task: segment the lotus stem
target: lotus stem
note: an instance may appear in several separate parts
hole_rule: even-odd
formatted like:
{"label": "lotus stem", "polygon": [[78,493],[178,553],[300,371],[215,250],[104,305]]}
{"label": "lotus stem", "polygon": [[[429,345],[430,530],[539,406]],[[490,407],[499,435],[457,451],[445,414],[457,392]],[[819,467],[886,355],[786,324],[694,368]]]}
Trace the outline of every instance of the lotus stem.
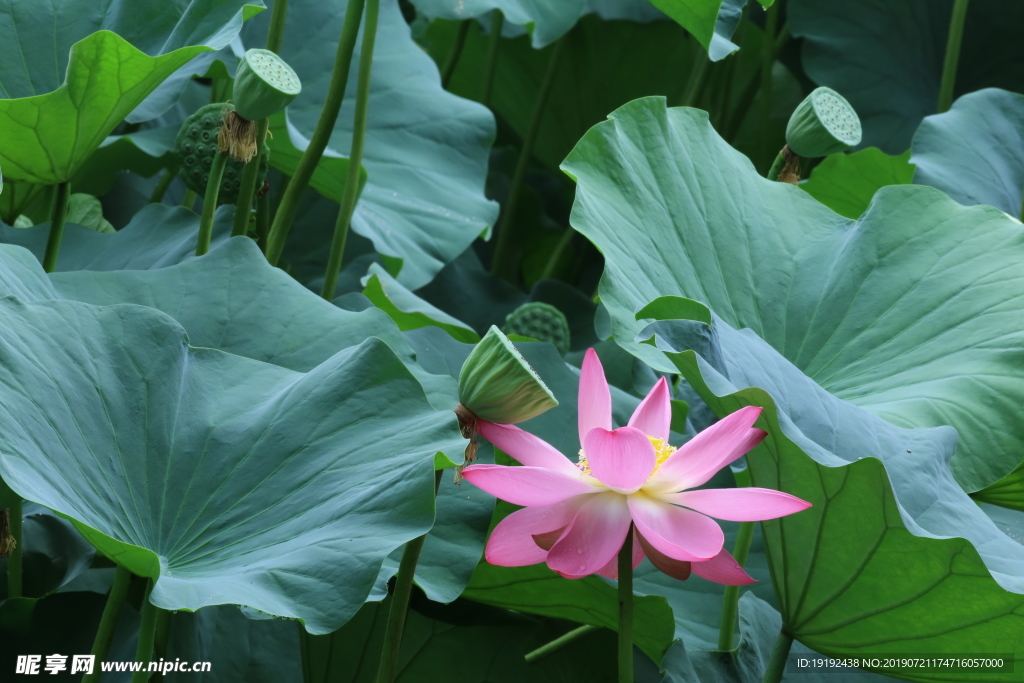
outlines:
{"label": "lotus stem", "polygon": [[685,91],[681,99],[682,106],[689,107],[695,107],[698,100],[708,79],[710,63],[711,61],[709,57],[705,52],[699,42],[693,40],[696,47],[694,54],[693,65],[687,83]]}
{"label": "lotus stem", "polygon": [[589,625],[583,625],[564,634],[558,638],[526,654],[524,658],[527,663],[533,663],[561,649],[570,643],[588,634],[598,630],[601,627]]}
{"label": "lotus stem", "polygon": [[517,263],[513,256],[513,232],[515,228],[515,218],[526,174],[554,82],[566,38],[562,37],[554,45],[523,143],[514,173],[504,213],[501,217],[492,264],[492,273],[511,282],[516,281]]}
{"label": "lotus stem", "polygon": [[286,21],[288,5],[288,0],[274,0],[272,12],[266,45],[266,49],[278,54],[280,53]]}
{"label": "lotus stem", "polygon": [[272,211],[269,192],[265,192],[257,196],[256,224],[257,228],[258,243],[264,250],[269,233]]}
{"label": "lotus stem", "polygon": [[161,203],[168,189],[177,175],[177,168],[167,168],[154,188],[150,198],[149,203]]}
{"label": "lotus stem", "polygon": [[68,210],[70,194],[70,183],[66,181],[57,185],[57,191],[52,210],[50,228],[43,260],[43,266],[46,273],[54,272],[59,253]]}
{"label": "lotus stem", "polygon": [[766,22],[762,53],[760,80],[760,103],[761,113],[758,146],[759,150],[758,158],[763,161],[768,153],[770,140],[771,126],[772,86],[772,68],[775,61],[775,44],[778,14],[778,4],[776,3],[766,9]]}
{"label": "lotus stem", "polygon": [[351,62],[357,36],[364,9],[365,0],[349,0],[324,105],[310,141],[285,189],[272,223],[266,245],[266,256],[269,263],[276,266],[279,261],[300,201],[331,137],[342,103],[347,86]]}
{"label": "lotus stem", "polygon": [[633,528],[632,523],[626,535],[625,542],[618,555],[618,679],[618,683],[633,683],[633,569],[632,565],[633,547]]}
{"label": "lotus stem", "polygon": [[196,198],[198,196],[196,192],[190,189],[187,189],[183,198],[181,205],[189,210],[193,210]]}
{"label": "lotus stem", "polygon": [[379,15],[380,0],[366,0],[365,17],[359,66],[351,150],[349,156],[349,163],[323,286],[321,296],[328,301],[333,301],[351,221],[358,198],[369,103],[373,55]]}
{"label": "lotus stem", "polygon": [[441,80],[442,88],[447,89],[458,63],[465,44],[469,29],[472,22],[468,20],[464,20],[460,22],[453,45],[449,54],[441,71]]}
{"label": "lotus stem", "polygon": [[16,495],[14,500],[6,511],[7,533],[8,539],[1,539],[7,547],[8,598],[22,597],[23,593],[23,500]]}
{"label": "lotus stem", "polygon": [[131,572],[122,566],[118,565],[100,622],[91,652],[95,659],[95,665],[92,673],[88,674],[82,679],[82,683],[95,683],[100,680],[101,670],[101,663],[106,660],[111,645],[122,608],[126,598],[131,578]]}
{"label": "lotus stem", "polygon": [[[400,563],[392,595],[381,659],[376,683],[393,683],[396,675],[402,639],[416,567],[427,533],[406,543]],[[436,499],[443,470],[435,470],[434,493]]]}
{"label": "lotus stem", "polygon": [[[733,647],[733,640],[738,611],[739,586],[726,586],[723,599],[723,605],[719,636],[718,650],[724,652],[731,651]],[[739,565],[743,567],[748,557],[753,536],[754,522],[740,522],[733,550],[733,555]],[[734,473],[736,487],[747,487],[751,485],[751,477],[748,468]]]}
{"label": "lotus stem", "polygon": [[544,270],[539,279],[553,279],[558,266],[565,252],[571,244],[576,231],[571,226],[566,228],[560,237],[559,241],[548,260]]}
{"label": "lotus stem", "polygon": [[[155,630],[153,660],[163,660],[167,654],[171,632],[173,614],[167,610],[160,609],[158,612]],[[165,678],[163,671],[158,671],[151,681],[163,681]]]}
{"label": "lotus stem", "polygon": [[781,683],[786,663],[794,638],[784,630],[781,630],[776,642],[762,680],[762,683]]}
{"label": "lotus stem", "polygon": [[196,253],[197,257],[203,255],[209,251],[212,239],[213,223],[216,210],[218,197],[227,156],[218,152],[214,157],[204,197]]}
{"label": "lotus stem", "polygon": [[960,51],[966,14],[968,8],[969,0],[955,0],[951,16],[940,86],[937,111],[943,113],[949,110],[953,102],[956,73],[958,68]]}
{"label": "lotus stem", "polygon": [[800,157],[796,154],[785,144],[776,157],[766,176],[768,180],[787,183],[795,185],[798,184],[800,177]]}
{"label": "lotus stem", "polygon": [[[731,109],[722,130],[722,136],[728,141],[732,141],[738,132],[742,124],[751,111],[751,107],[757,95],[760,85],[759,79],[751,79],[742,93],[736,106]],[[785,24],[775,40],[773,60],[778,58],[782,50],[791,38],[791,34],[788,24]]]}
{"label": "lotus stem", "polygon": [[150,598],[154,583],[151,578],[147,584],[147,588],[141,606],[141,620],[138,643],[136,651],[135,661],[143,663],[142,670],[135,672],[132,678],[132,683],[146,683],[149,678],[148,664],[152,658],[159,608],[152,604]]}
{"label": "lotus stem", "polygon": [[257,150],[255,155],[243,168],[236,207],[232,236],[243,236],[248,233],[251,211],[258,181],[260,161],[264,153],[269,120],[265,118],[257,124],[256,139]]}
{"label": "lotus stem", "polygon": [[490,108],[496,71],[497,60],[504,18],[500,10],[494,9],[491,14],[492,18],[487,52],[481,101],[486,106]]}

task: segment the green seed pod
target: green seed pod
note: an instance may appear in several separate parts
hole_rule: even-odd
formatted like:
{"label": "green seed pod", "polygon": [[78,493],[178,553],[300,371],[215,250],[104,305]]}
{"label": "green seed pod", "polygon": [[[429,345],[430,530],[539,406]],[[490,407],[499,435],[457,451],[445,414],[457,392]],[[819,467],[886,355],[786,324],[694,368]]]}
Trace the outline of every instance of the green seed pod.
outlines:
{"label": "green seed pod", "polygon": [[844,151],[860,143],[862,136],[862,130],[860,120],[852,106],[838,93],[826,87],[819,87],[804,99],[791,116],[786,131],[786,140],[789,147],[799,156],[810,158],[823,157],[833,153]]}
{"label": "green seed pod", "polygon": [[502,424],[513,424],[525,421],[559,405],[550,390],[504,334],[493,325],[467,359],[461,369],[459,380],[459,400],[477,418],[490,422]]}
{"label": "green seed pod", "polygon": [[257,121],[264,119],[282,110],[295,99],[301,90],[301,82],[292,68],[276,54],[268,50],[260,49],[251,49],[246,52],[237,69],[233,89],[233,100],[237,114],[246,120]]}
{"label": "green seed pod", "polygon": [[[179,173],[187,188],[193,190],[200,196],[205,196],[209,172],[218,149],[218,130],[222,124],[222,116],[233,108],[231,104],[215,103],[202,107],[184,121],[175,141],[175,152],[179,161]],[[218,204],[229,204],[237,201],[244,163],[227,158],[220,191],[218,197]],[[269,149],[259,160],[259,174],[258,187],[262,186],[267,172]]]}
{"label": "green seed pod", "polygon": [[569,351],[570,341],[570,332],[567,320],[563,313],[553,306],[540,302],[529,302],[524,304],[507,316],[502,330],[507,334],[514,334],[532,338],[553,344],[562,356]]}

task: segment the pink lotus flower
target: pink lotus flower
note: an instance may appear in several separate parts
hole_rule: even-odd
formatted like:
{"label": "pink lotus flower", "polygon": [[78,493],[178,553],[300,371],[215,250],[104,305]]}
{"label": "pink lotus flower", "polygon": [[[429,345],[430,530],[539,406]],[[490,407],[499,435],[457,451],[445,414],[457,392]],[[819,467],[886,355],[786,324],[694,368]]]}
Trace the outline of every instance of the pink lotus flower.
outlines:
{"label": "pink lotus flower", "polygon": [[543,562],[566,578],[579,578],[595,573],[617,579],[617,555],[632,527],[634,535],[634,569],[646,555],[659,570],[676,578],[687,579],[691,572],[722,585],[743,585],[755,582],[723,547],[724,534],[713,518],[735,521],[757,521],[777,518],[806,509],[810,504],[789,494],[765,488],[695,489],[762,441],[767,433],[752,427],[762,409],[748,406],[720,420],[678,449],[669,445],[671,410],[668,385],[662,377],[636,409],[627,426],[612,430],[610,390],[596,352],[588,349],[580,376],[578,425],[581,447],[579,463],[572,462],[548,443],[514,426],[480,422],[480,434],[524,466],[474,464],[463,471],[464,478],[492,495],[523,507],[498,523],[487,544],[485,556],[489,563],[502,566],[523,566]]}

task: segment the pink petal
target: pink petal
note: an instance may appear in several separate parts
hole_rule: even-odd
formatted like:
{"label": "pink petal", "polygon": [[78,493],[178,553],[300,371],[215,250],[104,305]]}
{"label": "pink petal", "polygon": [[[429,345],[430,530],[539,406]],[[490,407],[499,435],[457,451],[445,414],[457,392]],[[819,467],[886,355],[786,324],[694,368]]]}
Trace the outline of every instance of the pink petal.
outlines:
{"label": "pink petal", "polygon": [[543,440],[515,426],[498,424],[480,420],[478,432],[495,446],[522,464],[533,467],[541,467],[561,472],[578,478],[581,473],[578,467],[559,451]]}
{"label": "pink petal", "polygon": [[547,563],[552,570],[568,578],[577,578],[595,573],[603,569],[620,550],[630,527],[630,515],[624,496],[609,491],[589,498],[583,505],[562,536],[548,552]]}
{"label": "pink petal", "polygon": [[549,469],[535,467],[476,464],[463,469],[462,474],[465,479],[490,494],[517,505],[528,506],[547,506],[556,504],[574,496],[586,493],[595,493],[603,490],[572,477]]}
{"label": "pink petal", "polygon": [[760,415],[762,408],[754,406],[748,406],[727,416],[715,424],[701,432],[669,457],[651,478],[650,486],[651,490],[678,491],[699,486],[707,482],[714,474],[746,453],[763,440],[766,434],[763,430],[750,428]]}
{"label": "pink petal", "polygon": [[641,495],[627,496],[629,510],[638,531],[650,545],[662,553],[674,559],[684,561],[700,561],[710,559],[720,552],[724,543],[724,535],[718,524],[708,517],[696,512]]}
{"label": "pink petal", "polygon": [[634,492],[644,485],[654,468],[656,461],[655,449],[647,436],[641,430],[631,427],[623,427],[613,431],[597,428],[592,429],[585,438],[584,452],[591,471],[591,475],[610,488],[620,493],[626,494]]}
{"label": "pink petal", "polygon": [[[632,559],[632,568],[635,570],[645,557],[644,550],[640,543],[639,537],[634,528],[633,534]],[[613,580],[618,580],[618,554],[609,561],[606,566],[597,572],[600,575]]]}
{"label": "pink petal", "polygon": [[671,494],[663,494],[658,497],[670,503],[687,507],[714,518],[733,521],[757,521],[773,519],[799,512],[812,506],[808,502],[786,493],[771,489],[749,487],[726,489],[703,489]]}
{"label": "pink petal", "polygon": [[678,580],[687,580],[691,573],[691,562],[676,560],[660,552],[642,537],[638,535],[639,541],[646,555],[657,569],[669,576]]}
{"label": "pink petal", "polygon": [[629,421],[628,426],[635,427],[648,435],[668,442],[670,434],[671,416],[671,409],[670,394],[666,380],[663,375],[657,382],[644,399],[637,407]]}
{"label": "pink petal", "polygon": [[725,585],[749,585],[757,581],[749,576],[737,562],[730,553],[723,549],[720,553],[710,560],[692,563],[692,573],[713,582]]}
{"label": "pink petal", "polygon": [[591,348],[586,353],[582,364],[578,395],[578,426],[581,448],[584,447],[584,439],[591,429],[599,427],[608,430],[612,428],[611,413],[611,399],[610,390],[604,374],[603,368],[596,352]]}
{"label": "pink petal", "polygon": [[547,551],[537,545],[533,536],[552,532],[563,528],[571,522],[585,498],[575,497],[551,506],[523,508],[512,513],[497,524],[491,534],[486,546],[485,558],[489,564],[501,566],[525,566],[544,562],[547,556]]}

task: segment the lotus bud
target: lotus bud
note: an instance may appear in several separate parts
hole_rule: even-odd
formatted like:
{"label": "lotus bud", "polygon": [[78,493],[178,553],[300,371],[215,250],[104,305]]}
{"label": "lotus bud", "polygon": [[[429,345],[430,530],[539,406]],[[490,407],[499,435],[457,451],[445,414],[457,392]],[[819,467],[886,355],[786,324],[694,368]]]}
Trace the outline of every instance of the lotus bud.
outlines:
{"label": "lotus bud", "polygon": [[525,421],[559,405],[550,390],[504,334],[493,325],[464,363],[459,376],[459,396],[461,404],[479,419],[500,424],[513,424]]}
{"label": "lotus bud", "polygon": [[860,143],[862,136],[861,123],[855,111],[846,99],[830,88],[820,86],[804,99],[791,116],[786,131],[787,146],[796,154],[802,157],[815,158],[846,150]]}
{"label": "lotus bud", "polygon": [[236,72],[233,90],[234,110],[226,114],[219,138],[220,152],[242,162],[247,162],[257,153],[257,123],[282,110],[295,99],[301,90],[301,82],[292,68],[274,52],[262,49],[250,49],[243,56]]}
{"label": "lotus bud", "polygon": [[560,310],[553,306],[542,302],[529,302],[524,304],[507,316],[502,330],[507,334],[514,334],[553,344],[560,354],[564,355],[569,351],[570,341],[570,330],[565,316]]}
{"label": "lotus bud", "polygon": [[[179,161],[179,173],[186,187],[204,198],[214,158],[218,153],[218,134],[224,115],[235,107],[230,103],[217,103],[204,106],[185,120],[175,140],[175,152]],[[228,158],[225,164],[217,203],[234,203],[238,196],[244,163]],[[265,178],[268,166],[269,148],[259,158],[259,178]]]}

